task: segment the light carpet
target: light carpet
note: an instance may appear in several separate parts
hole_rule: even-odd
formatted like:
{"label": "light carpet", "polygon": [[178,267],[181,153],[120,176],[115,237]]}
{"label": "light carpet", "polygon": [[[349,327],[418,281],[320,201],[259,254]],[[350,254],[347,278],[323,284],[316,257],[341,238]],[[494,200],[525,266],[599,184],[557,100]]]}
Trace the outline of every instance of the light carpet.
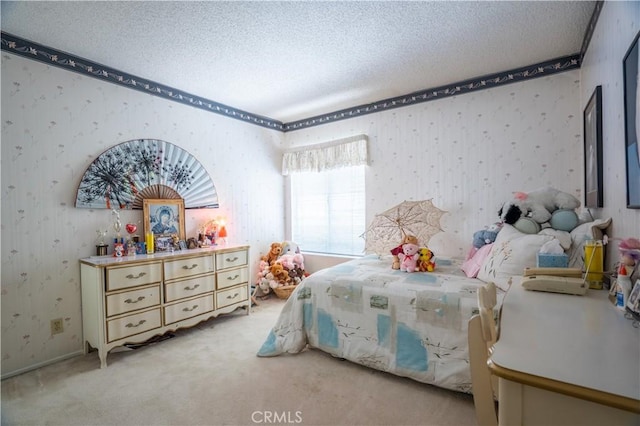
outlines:
{"label": "light carpet", "polygon": [[318,350],[307,350],[300,354],[259,359],[256,355],[285,302],[272,296],[253,308],[249,316],[244,309],[205,322],[191,329],[179,330],[173,338],[136,349],[110,353],[107,359],[108,367],[102,370],[96,351],[10,378],[2,380],[2,425],[260,425],[283,424],[320,425],[476,425],[472,396],[437,388],[335,358]]}

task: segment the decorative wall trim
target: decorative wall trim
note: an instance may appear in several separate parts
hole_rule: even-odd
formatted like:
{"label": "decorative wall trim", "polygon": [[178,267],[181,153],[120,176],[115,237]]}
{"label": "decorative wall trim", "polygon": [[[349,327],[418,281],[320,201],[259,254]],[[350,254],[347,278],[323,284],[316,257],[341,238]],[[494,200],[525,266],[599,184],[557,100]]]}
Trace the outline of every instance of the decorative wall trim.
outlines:
{"label": "decorative wall trim", "polygon": [[283,130],[283,123],[276,120],[247,112],[170,87],[105,66],[64,52],[35,43],[7,33],[3,31],[1,35],[1,49],[15,54],[51,65],[140,91],[146,93],[236,119],[260,126],[281,131]]}
{"label": "decorative wall trim", "polygon": [[556,59],[542,63],[460,82],[421,91],[410,94],[387,99],[334,112],[302,120],[284,124],[283,132],[292,131],[377,112],[445,98],[471,92],[550,75],[571,70],[580,67],[579,54]]}
{"label": "decorative wall trim", "polygon": [[581,64],[587,50],[593,34],[600,15],[602,9],[604,4],[603,0],[597,1],[592,15],[583,39],[583,41],[580,53],[580,58]]}
{"label": "decorative wall trim", "polygon": [[[14,36],[5,32],[1,32],[1,49],[18,55],[99,79],[191,106],[260,126],[284,132],[293,131],[373,113],[486,89],[576,69],[580,67],[581,54],[576,54],[520,68],[408,94],[288,123],[283,123],[274,119],[254,114],[225,105],[113,69],[91,61]],[[593,28],[602,5],[598,3],[594,11]]]}

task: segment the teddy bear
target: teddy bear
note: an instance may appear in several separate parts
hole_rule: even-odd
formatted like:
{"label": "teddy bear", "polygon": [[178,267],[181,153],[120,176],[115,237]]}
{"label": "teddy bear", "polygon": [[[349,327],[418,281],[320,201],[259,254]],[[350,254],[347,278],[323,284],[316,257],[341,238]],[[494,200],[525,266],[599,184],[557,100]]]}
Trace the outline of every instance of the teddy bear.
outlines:
{"label": "teddy bear", "polygon": [[435,254],[431,250],[426,247],[421,247],[418,252],[419,255],[417,263],[418,269],[421,272],[431,272],[435,270],[436,265],[434,259]]}
{"label": "teddy bear", "polygon": [[416,244],[410,243],[406,243],[402,245],[402,252],[398,253],[398,255],[400,262],[400,270],[411,273],[419,271],[417,263],[419,256],[418,252],[420,247]]}
{"label": "teddy bear", "polygon": [[261,260],[266,262],[269,266],[273,264],[278,258],[281,254],[282,252],[282,244],[278,242],[273,242],[270,247],[270,251],[265,255],[261,257]]}
{"label": "teddy bear", "polygon": [[522,192],[516,192],[513,199],[505,203],[498,211],[498,215],[503,222],[512,225],[516,223],[521,217],[528,217],[540,224],[548,222],[551,218],[552,213],[559,209],[566,209],[573,210],[580,206],[580,202],[577,198],[570,194],[551,187],[546,187],[528,193]]}
{"label": "teddy bear", "polygon": [[476,231],[473,235],[473,247],[477,248],[481,248],[483,246],[494,242],[503,224],[495,223],[482,230]]}
{"label": "teddy bear", "polygon": [[398,255],[402,252],[402,246],[407,243],[418,245],[418,238],[412,235],[405,235],[401,243],[396,247],[390,250],[393,257],[392,269],[399,270],[401,265],[399,264],[401,263]]}
{"label": "teddy bear", "polygon": [[275,262],[277,263],[272,264],[270,268],[270,273],[273,277],[273,280],[277,283],[276,287],[281,286],[289,285],[291,279],[288,272],[281,263]]}

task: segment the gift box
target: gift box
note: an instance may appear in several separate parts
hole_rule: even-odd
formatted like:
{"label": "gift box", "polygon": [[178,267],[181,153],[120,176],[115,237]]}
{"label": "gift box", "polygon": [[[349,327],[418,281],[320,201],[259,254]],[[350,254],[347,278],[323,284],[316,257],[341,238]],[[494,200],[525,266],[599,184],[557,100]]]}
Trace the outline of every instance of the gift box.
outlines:
{"label": "gift box", "polygon": [[559,254],[537,253],[537,267],[561,267],[565,268],[568,267],[568,254]]}

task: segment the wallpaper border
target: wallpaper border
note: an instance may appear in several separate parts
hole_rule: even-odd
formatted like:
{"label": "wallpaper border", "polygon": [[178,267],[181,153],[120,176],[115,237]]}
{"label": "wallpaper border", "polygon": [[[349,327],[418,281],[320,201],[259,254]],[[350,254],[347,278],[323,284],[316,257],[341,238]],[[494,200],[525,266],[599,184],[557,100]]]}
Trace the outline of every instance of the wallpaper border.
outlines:
{"label": "wallpaper border", "polygon": [[284,132],[293,131],[364,115],[486,89],[567,71],[580,67],[581,57],[580,53],[524,67],[492,74],[442,86],[382,100],[287,123],[241,110],[167,86],[114,69],[1,31],[1,50],[68,70],[194,107],[267,128]]}
{"label": "wallpaper border", "polygon": [[453,96],[496,87],[503,85],[550,75],[575,69],[580,67],[580,54],[575,54],[570,56],[559,58],[545,62],[516,69],[493,74],[443,86],[383,100],[301,120],[284,124],[284,131],[291,131],[377,112]]}

